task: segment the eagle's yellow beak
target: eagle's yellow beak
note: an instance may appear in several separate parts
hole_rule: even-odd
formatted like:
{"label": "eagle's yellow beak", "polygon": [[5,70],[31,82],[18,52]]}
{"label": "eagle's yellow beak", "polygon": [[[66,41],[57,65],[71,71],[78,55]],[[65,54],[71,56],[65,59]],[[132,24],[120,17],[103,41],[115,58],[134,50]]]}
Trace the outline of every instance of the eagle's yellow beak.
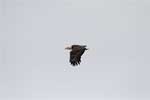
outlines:
{"label": "eagle's yellow beak", "polygon": [[64,48],[67,50],[71,50],[73,48],[69,47]]}

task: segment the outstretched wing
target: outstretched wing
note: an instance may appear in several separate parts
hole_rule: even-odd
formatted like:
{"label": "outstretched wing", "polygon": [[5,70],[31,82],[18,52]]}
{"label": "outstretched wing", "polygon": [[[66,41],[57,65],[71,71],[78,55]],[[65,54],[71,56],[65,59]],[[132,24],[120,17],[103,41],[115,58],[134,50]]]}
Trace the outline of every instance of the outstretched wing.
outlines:
{"label": "outstretched wing", "polygon": [[82,56],[85,50],[80,48],[81,49],[75,49],[70,52],[70,63],[74,66],[80,64],[81,60],[81,56]]}

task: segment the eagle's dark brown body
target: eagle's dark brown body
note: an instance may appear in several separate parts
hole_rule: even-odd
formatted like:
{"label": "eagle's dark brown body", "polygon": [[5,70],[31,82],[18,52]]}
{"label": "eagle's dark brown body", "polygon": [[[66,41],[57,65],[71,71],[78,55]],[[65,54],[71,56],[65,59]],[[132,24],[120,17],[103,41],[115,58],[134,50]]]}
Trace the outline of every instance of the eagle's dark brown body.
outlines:
{"label": "eagle's dark brown body", "polygon": [[85,51],[85,50],[89,50],[86,48],[86,45],[73,45],[70,47],[65,48],[71,50],[70,53],[70,57],[69,61],[71,64],[71,65],[75,66],[80,64],[81,60],[81,57]]}

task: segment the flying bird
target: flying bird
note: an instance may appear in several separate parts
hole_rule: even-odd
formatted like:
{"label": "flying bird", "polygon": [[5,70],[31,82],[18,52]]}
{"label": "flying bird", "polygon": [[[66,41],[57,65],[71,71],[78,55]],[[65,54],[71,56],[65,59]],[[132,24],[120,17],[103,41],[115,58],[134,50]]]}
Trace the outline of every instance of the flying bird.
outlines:
{"label": "flying bird", "polygon": [[70,65],[76,66],[80,64],[81,62],[81,57],[85,51],[85,50],[89,50],[86,48],[86,45],[72,45],[71,47],[67,47],[64,49],[68,50],[72,50],[70,52],[70,57],[69,62],[72,64]]}

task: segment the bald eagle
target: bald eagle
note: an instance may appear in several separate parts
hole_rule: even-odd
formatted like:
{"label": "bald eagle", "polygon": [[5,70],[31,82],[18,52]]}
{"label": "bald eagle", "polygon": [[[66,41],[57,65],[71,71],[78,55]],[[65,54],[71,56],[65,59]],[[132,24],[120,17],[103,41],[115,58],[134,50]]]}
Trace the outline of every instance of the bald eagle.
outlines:
{"label": "bald eagle", "polygon": [[70,57],[69,61],[71,64],[71,65],[75,66],[80,64],[81,60],[81,57],[85,51],[85,50],[89,50],[86,48],[86,45],[72,45],[71,47],[67,47],[64,49],[68,50],[72,50],[70,52]]}

